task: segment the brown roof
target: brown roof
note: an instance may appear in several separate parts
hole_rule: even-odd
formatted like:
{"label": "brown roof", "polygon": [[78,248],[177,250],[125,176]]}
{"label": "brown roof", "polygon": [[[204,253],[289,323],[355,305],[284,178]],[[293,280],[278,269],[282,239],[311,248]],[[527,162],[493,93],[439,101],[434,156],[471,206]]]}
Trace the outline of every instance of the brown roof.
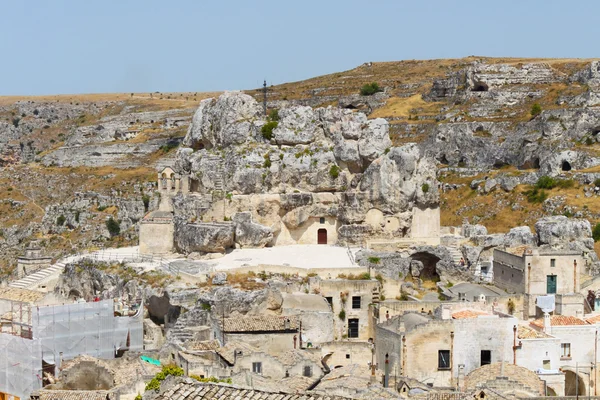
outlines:
{"label": "brown roof", "polygon": [[586,322],[588,322],[590,324],[595,324],[600,323],[600,314],[590,317],[586,318]]}
{"label": "brown roof", "polygon": [[328,395],[324,395],[308,392],[303,392],[294,394],[283,392],[272,392],[225,384],[201,383],[188,378],[180,378],[174,380],[164,381],[162,386],[167,386],[154,400],[199,400],[203,399],[220,400],[242,399],[247,400],[327,400],[340,400],[349,399],[348,397],[344,397]]}
{"label": "brown roof", "polygon": [[6,287],[0,289],[0,299],[23,302],[28,303],[33,303],[43,298],[45,294],[41,292],[23,289],[17,288]]}
{"label": "brown roof", "polygon": [[476,310],[470,309],[465,309],[467,310],[463,310],[456,312],[452,313],[452,318],[455,319],[459,319],[476,318],[482,315],[489,315],[489,314],[483,311]]}
{"label": "brown roof", "polygon": [[[558,315],[554,315],[550,317],[551,322],[551,326],[564,326],[583,325],[587,325],[588,323],[581,319],[576,317],[570,316]],[[544,322],[543,318],[531,322],[530,325],[540,328],[544,328]]]}
{"label": "brown roof", "polygon": [[521,339],[533,339],[550,338],[553,337],[543,332],[535,330],[527,326],[522,325],[518,325],[518,338]]}
{"label": "brown roof", "polygon": [[[258,315],[256,316],[246,316],[231,318],[226,318],[224,321],[224,331],[229,333],[242,332],[274,332],[294,330],[299,330],[299,320],[297,316],[282,316]],[[289,328],[286,329],[286,320],[289,321]]]}
{"label": "brown roof", "polygon": [[39,390],[39,400],[99,400],[114,399],[117,397],[116,394],[109,391],[100,390],[96,391],[90,390],[45,390],[41,389],[43,390]]}
{"label": "brown roof", "polygon": [[206,351],[215,350],[219,349],[220,345],[220,341],[216,340],[200,341],[189,341],[185,343],[185,348],[190,351]]}

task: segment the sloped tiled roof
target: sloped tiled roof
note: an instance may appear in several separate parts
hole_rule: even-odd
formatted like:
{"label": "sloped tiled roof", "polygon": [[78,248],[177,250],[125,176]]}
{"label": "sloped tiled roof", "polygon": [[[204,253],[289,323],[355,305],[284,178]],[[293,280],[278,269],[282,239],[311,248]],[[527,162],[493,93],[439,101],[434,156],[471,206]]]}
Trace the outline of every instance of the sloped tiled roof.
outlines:
{"label": "sloped tiled roof", "polygon": [[[550,317],[551,326],[564,326],[583,325],[587,325],[587,322],[579,318],[571,316],[555,315]],[[538,319],[529,323],[533,326],[540,328],[544,328],[544,322],[543,317],[542,319]]]}
{"label": "sloped tiled roof", "polygon": [[23,289],[17,288],[7,287],[0,289],[0,299],[6,300],[23,302],[28,303],[33,303],[43,298],[45,294],[41,292]]}
{"label": "sloped tiled roof", "polygon": [[96,391],[92,390],[39,390],[39,400],[101,400],[114,399],[118,396],[114,393],[108,391],[100,390]]}
{"label": "sloped tiled roof", "polygon": [[590,317],[586,318],[586,322],[588,322],[590,324],[595,324],[600,323],[600,314]]}
{"label": "sloped tiled roof", "polygon": [[[255,316],[248,316],[229,318],[224,319],[224,331],[228,333],[245,332],[274,332],[290,330],[298,330],[300,325],[297,316],[283,316],[261,315]],[[286,329],[286,320],[289,320],[289,328]]]}
{"label": "sloped tiled roof", "polygon": [[476,310],[470,309],[467,309],[452,313],[452,318],[455,319],[459,319],[476,318],[483,315],[489,315],[489,314],[483,311]]}
{"label": "sloped tiled roof", "polygon": [[185,343],[185,348],[190,351],[204,351],[217,350],[220,346],[220,341],[216,340],[200,341],[189,341]]}
{"label": "sloped tiled roof", "polygon": [[[219,400],[242,399],[247,400],[326,400],[339,400],[350,399],[347,397],[324,395],[307,392],[293,394],[284,392],[271,392],[231,385],[196,382],[188,378],[179,378],[175,380],[164,381],[161,387],[161,393],[154,400],[200,400],[204,399]],[[163,385],[167,387],[162,390]]]}
{"label": "sloped tiled roof", "polygon": [[553,337],[541,331],[537,331],[529,327],[523,325],[519,325],[517,334],[519,339],[533,339],[550,338]]}
{"label": "sloped tiled roof", "polygon": [[229,341],[224,346],[217,349],[216,352],[226,361],[230,364],[234,364],[235,359],[234,352],[236,351],[240,351],[243,353],[249,353],[258,352],[259,350],[253,346],[249,344],[242,342],[233,341]]}

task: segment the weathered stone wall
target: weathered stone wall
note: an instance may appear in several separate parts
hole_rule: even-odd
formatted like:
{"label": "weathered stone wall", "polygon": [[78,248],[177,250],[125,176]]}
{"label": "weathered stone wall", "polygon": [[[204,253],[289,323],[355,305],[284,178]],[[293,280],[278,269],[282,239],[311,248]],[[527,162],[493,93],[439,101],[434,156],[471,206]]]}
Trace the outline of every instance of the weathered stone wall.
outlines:
{"label": "weathered stone wall", "polygon": [[139,240],[139,250],[140,254],[164,254],[172,252],[174,249],[173,245],[174,241],[174,227],[173,223],[161,223],[143,222],[140,225]]}
{"label": "weathered stone wall", "polygon": [[294,336],[297,336],[297,347],[299,347],[299,342],[298,333],[267,333],[225,333],[225,342],[234,341],[246,343],[266,352],[270,352],[275,354],[289,350],[294,349]]}

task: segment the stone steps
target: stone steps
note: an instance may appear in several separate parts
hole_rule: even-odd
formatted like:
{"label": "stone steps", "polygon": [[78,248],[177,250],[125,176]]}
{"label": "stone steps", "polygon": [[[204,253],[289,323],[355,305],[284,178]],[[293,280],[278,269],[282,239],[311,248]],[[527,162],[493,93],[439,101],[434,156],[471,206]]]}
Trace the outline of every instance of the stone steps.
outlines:
{"label": "stone steps", "polygon": [[58,262],[58,263],[27,276],[18,280],[14,281],[9,284],[9,287],[24,289],[29,289],[40,284],[45,280],[51,277],[60,275],[63,271],[66,265],[62,262]]}
{"label": "stone steps", "polygon": [[449,251],[452,257],[454,264],[457,265],[460,263],[460,259],[463,257],[462,253],[458,248],[454,247],[446,247]]}

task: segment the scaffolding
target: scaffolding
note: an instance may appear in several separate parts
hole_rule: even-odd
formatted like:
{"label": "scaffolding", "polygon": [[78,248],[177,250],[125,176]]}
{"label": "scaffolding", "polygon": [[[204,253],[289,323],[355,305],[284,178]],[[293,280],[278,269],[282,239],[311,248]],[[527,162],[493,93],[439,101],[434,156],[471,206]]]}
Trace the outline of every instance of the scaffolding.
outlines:
{"label": "scaffolding", "polygon": [[0,333],[0,392],[26,399],[31,392],[42,387],[43,375],[42,370],[43,364],[53,366],[55,374],[64,360],[68,360],[82,354],[86,354],[98,358],[110,359],[126,350],[139,351],[143,350],[143,324],[142,320],[143,306],[132,317],[114,317],[114,300],[41,307],[25,305],[15,305],[13,310],[13,321],[10,333]]}

